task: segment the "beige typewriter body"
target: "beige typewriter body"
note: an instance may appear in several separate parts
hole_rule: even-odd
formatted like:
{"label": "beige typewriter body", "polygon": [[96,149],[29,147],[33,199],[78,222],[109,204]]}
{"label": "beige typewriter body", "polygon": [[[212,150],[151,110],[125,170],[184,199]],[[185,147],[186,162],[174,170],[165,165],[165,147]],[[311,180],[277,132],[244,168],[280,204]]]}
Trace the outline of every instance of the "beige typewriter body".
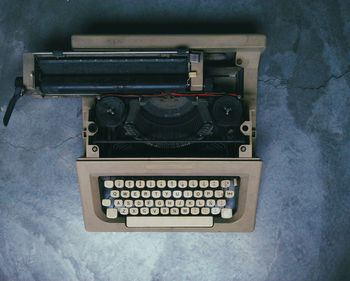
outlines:
{"label": "beige typewriter body", "polygon": [[[257,80],[259,60],[261,53],[265,47],[265,36],[261,35],[123,35],[112,36],[72,36],[72,46],[75,52],[89,52],[93,54],[109,53],[116,50],[128,52],[134,50],[153,50],[172,49],[185,46],[190,49],[201,50],[208,52],[224,50],[235,53],[236,64],[244,68],[244,100],[249,109],[249,120],[245,120],[240,127],[242,133],[249,138],[249,143],[239,146],[239,157],[225,158],[148,158],[101,158],[98,146],[89,144],[88,137],[91,133],[88,129],[90,123],[89,118],[89,112],[94,101],[95,97],[83,97],[83,135],[85,142],[85,156],[77,160],[77,167],[85,227],[87,231],[115,232],[124,231],[168,231],[187,232],[191,231],[214,232],[254,231],[261,169],[261,162],[259,158],[254,157],[256,117]],[[203,227],[199,225],[195,227],[187,226],[173,227],[166,224],[155,227],[140,226],[129,227],[124,223],[117,223],[106,217],[101,208],[101,202],[99,192],[98,177],[107,175],[138,176],[240,176],[240,190],[237,210],[231,219],[227,220],[214,219],[212,227]],[[24,74],[23,78],[26,88],[35,92],[35,87],[32,75],[33,61],[33,54],[25,54],[24,59]],[[203,69],[200,65],[192,69],[196,74],[191,77],[191,88],[195,89],[202,86],[201,73]]]}

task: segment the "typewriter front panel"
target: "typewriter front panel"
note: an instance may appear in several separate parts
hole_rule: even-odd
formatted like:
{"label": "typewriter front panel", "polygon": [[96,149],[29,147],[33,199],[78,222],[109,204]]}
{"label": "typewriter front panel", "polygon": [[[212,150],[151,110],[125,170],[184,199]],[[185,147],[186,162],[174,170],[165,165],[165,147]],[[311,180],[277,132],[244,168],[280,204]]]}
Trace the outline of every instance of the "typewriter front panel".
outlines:
{"label": "typewriter front panel", "polygon": [[[253,231],[255,223],[255,216],[258,194],[261,166],[261,162],[257,159],[248,161],[244,160],[236,161],[208,159],[167,159],[155,159],[149,160],[141,159],[95,160],[80,159],[77,164],[85,226],[88,231],[211,231]],[[106,216],[106,209],[101,203],[101,187],[98,182],[100,177],[112,179],[115,183],[115,179],[124,178],[143,179],[153,178],[160,179],[176,179],[178,183],[182,180],[188,181],[194,177],[199,180],[204,179],[230,179],[235,178],[239,179],[239,188],[234,191],[237,198],[237,204],[231,218],[223,219],[220,214],[205,214],[206,217],[213,217],[213,224],[204,226],[169,227],[128,227],[126,219],[131,217],[135,218],[139,217],[162,218],[168,221],[172,214],[153,213],[143,214],[139,213],[135,214],[130,213],[110,219]],[[189,186],[180,189],[184,194],[186,190],[207,190],[199,186],[195,188]],[[156,190],[157,187],[151,188],[147,187],[139,188],[135,186],[132,190]],[[185,214],[194,217],[204,217],[201,212],[197,214]],[[203,193],[197,200],[203,199],[208,202],[208,200]],[[217,191],[220,187],[215,188],[208,186],[209,190]],[[167,199],[161,196],[159,200],[164,200],[164,208]],[[125,200],[132,199],[131,194],[126,198],[121,199]],[[176,217],[183,217],[180,211]],[[114,186],[113,190],[122,190]],[[148,199],[140,197],[144,202]],[[168,199],[174,199],[173,194]],[[170,209],[177,206],[168,206]],[[152,208],[157,206],[148,206]]]}

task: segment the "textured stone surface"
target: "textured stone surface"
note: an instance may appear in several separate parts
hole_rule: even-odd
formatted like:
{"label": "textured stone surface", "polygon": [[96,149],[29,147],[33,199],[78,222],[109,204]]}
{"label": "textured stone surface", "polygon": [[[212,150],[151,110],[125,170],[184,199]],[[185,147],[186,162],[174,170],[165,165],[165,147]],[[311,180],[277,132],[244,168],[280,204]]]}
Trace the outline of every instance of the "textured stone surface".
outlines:
{"label": "textured stone surface", "polygon": [[18,104],[8,128],[0,128],[0,280],[148,280],[259,280],[274,281],[350,280],[350,222],[349,218],[350,148],[349,117],[350,91],[350,5],[348,1],[102,1],[83,0],[57,1],[2,1],[0,16],[0,105],[4,110],[13,90],[13,78],[21,72],[21,54],[25,51],[68,49],[70,34],[85,33],[203,32],[262,32],[268,36],[268,47],[262,58],[259,79],[257,154],[263,159],[264,163],[256,231],[248,234],[128,233],[87,233],[84,229],[74,160],[82,154],[81,125],[81,105],[79,99],[40,99],[23,98]]}

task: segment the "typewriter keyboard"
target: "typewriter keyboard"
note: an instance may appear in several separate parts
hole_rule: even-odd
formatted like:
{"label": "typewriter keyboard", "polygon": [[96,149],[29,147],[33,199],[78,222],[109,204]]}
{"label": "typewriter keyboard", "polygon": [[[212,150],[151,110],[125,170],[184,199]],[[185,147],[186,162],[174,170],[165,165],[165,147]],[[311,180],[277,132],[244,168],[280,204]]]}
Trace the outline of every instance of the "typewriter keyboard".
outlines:
{"label": "typewriter keyboard", "polygon": [[106,217],[117,221],[121,218],[125,218],[128,227],[209,227],[213,225],[213,218],[216,217],[226,220],[231,219],[235,211],[236,211],[240,178],[236,177],[155,177],[146,176],[142,177],[107,177],[99,177],[99,183],[101,198],[101,205]]}

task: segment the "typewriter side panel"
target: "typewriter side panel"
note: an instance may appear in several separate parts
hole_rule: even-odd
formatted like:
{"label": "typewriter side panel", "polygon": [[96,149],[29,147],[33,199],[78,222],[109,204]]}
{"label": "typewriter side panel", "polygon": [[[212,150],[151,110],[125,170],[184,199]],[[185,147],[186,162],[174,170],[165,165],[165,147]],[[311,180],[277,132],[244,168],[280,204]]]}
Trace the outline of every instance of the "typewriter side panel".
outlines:
{"label": "typewriter side panel", "polygon": [[257,49],[262,50],[265,46],[266,37],[263,35],[257,35],[245,34],[239,35],[235,34],[219,35],[204,34],[198,35],[193,35],[176,34],[172,35],[73,35],[71,39],[73,50],[94,50],[133,49],[160,49],[184,47],[198,49],[224,50],[227,49],[238,49],[242,48],[247,49]]}
{"label": "typewriter side panel", "polygon": [[[175,231],[182,232],[187,231],[196,232],[200,231],[207,232],[230,232],[237,231],[241,232],[254,231],[255,219],[261,168],[261,161],[258,159],[247,161],[208,160],[210,161],[185,159],[181,160],[177,159],[172,161],[168,160],[151,159],[147,160],[99,160],[93,161],[84,159],[80,159],[77,164],[81,198],[83,206],[83,211],[85,227],[87,231],[148,231],[152,232],[157,231]],[[125,176],[129,175],[150,176],[189,176],[194,174],[197,176],[240,176],[241,180],[238,205],[237,211],[231,220],[226,222],[222,221],[215,222],[213,227],[209,228],[185,228],[181,227],[177,228],[130,228],[126,227],[125,223],[117,223],[112,220],[106,218],[101,208],[100,197],[98,183],[98,176],[117,175]]]}

